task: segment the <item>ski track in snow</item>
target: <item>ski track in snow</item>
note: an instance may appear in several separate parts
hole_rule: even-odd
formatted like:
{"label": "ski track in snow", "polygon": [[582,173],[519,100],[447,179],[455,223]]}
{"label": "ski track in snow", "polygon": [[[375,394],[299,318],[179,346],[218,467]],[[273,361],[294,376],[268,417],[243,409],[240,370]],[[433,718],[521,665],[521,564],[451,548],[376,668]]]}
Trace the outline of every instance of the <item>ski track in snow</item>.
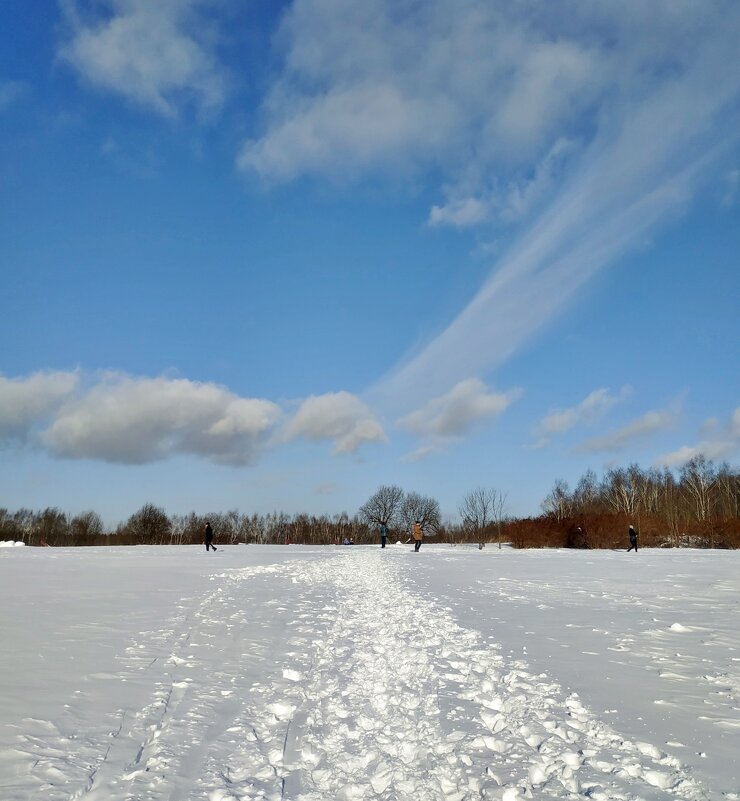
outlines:
{"label": "ski track in snow", "polygon": [[[119,656],[119,673],[94,679],[143,683],[149,697],[143,706],[109,711],[98,727],[74,730],[86,702],[84,692],[70,702],[64,722],[26,721],[13,756],[27,766],[38,798],[83,801],[245,801],[249,800],[442,801],[591,798],[597,801],[680,799],[700,801],[709,797],[688,770],[653,744],[628,740],[543,673],[534,674],[523,660],[503,657],[498,643],[458,624],[450,610],[412,592],[406,580],[414,555],[359,549],[320,559],[227,571],[213,578],[214,586],[204,597],[183,599],[164,629],[143,633]],[[255,673],[254,658],[260,644],[243,640],[245,619],[284,620],[283,664],[267,663]],[[245,609],[245,590],[261,581],[270,583],[269,601]],[[7,801],[25,801],[29,795],[10,795]]]}

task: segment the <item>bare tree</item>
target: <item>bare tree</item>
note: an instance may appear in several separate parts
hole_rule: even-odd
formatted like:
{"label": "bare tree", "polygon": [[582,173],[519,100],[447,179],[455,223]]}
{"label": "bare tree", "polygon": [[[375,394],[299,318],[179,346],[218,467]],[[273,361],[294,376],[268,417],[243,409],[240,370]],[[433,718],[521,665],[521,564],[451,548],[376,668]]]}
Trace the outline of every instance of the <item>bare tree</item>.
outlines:
{"label": "bare tree", "polygon": [[688,461],[681,470],[681,484],[684,491],[690,501],[694,517],[697,521],[704,522],[710,518],[716,474],[714,464],[706,459],[702,454]]}
{"label": "bare tree", "polygon": [[148,544],[162,544],[170,539],[171,529],[171,523],[164,510],[148,502],[139,510],[131,516],[119,532],[127,535],[139,543]]}
{"label": "bare tree", "polygon": [[430,531],[435,532],[439,529],[441,521],[439,502],[430,497],[420,495],[419,493],[411,492],[406,495],[399,510],[400,519],[405,530],[409,532],[415,521],[419,521],[424,532]]}
{"label": "bare tree", "polygon": [[505,516],[504,512],[506,495],[493,488],[487,488],[478,487],[465,495],[459,506],[459,513],[462,519],[463,528],[482,546],[486,529],[494,523],[496,524],[499,547],[501,547],[501,531]]}
{"label": "bare tree", "polygon": [[496,525],[498,545],[499,551],[502,546],[502,531],[506,516],[506,505],[507,495],[501,491],[492,490],[493,494],[493,505],[492,509],[493,519]]}
{"label": "bare tree", "polygon": [[40,544],[45,543],[49,545],[63,545],[69,532],[68,522],[66,514],[57,508],[47,508],[40,515],[37,520],[35,525],[39,539]]}
{"label": "bare tree", "polygon": [[75,516],[70,522],[70,533],[74,544],[81,544],[98,539],[104,534],[104,528],[102,520],[99,514],[90,510],[81,513]]}
{"label": "bare tree", "polygon": [[716,476],[716,481],[718,500],[718,511],[722,518],[726,520],[740,517],[740,474],[730,466],[727,462],[723,462],[718,468]]}
{"label": "bare tree", "polygon": [[398,517],[404,498],[404,492],[400,487],[393,485],[384,485],[377,490],[359,510],[360,517],[372,525],[384,525],[388,527],[397,522]]}
{"label": "bare tree", "polygon": [[609,470],[605,476],[602,485],[603,491],[606,499],[613,511],[619,513],[625,513],[629,515],[636,515],[639,510],[639,491],[640,483],[638,479],[639,468],[635,465],[631,465],[629,469],[617,468]]}
{"label": "bare tree", "polygon": [[471,533],[478,538],[481,532],[486,529],[492,521],[492,509],[493,505],[492,490],[479,487],[466,493],[458,508],[464,529]]}
{"label": "bare tree", "polygon": [[546,514],[555,517],[559,522],[571,515],[572,509],[572,499],[569,492],[568,484],[562,479],[556,479],[555,483],[551,491],[542,502],[541,507]]}
{"label": "bare tree", "polygon": [[589,469],[580,479],[573,494],[573,506],[574,510],[581,514],[588,514],[598,511],[600,496],[597,476],[593,470]]}

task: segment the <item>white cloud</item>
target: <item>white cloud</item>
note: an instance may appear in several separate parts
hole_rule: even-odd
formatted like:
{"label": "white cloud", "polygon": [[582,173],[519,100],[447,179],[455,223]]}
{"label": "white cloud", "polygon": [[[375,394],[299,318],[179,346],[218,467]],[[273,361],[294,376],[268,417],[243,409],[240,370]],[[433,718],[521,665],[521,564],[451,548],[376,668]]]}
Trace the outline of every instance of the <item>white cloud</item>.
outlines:
{"label": "white cloud", "polygon": [[7,440],[27,441],[33,428],[56,412],[61,406],[75,391],[80,378],[77,372],[40,372],[23,378],[7,378],[0,375],[0,442]]}
{"label": "white cloud", "polygon": [[89,16],[83,19],[74,0],[65,4],[72,35],[59,49],[59,57],[74,68],[87,83],[100,89],[120,95],[132,102],[149,108],[165,116],[174,116],[183,104],[192,103],[205,115],[220,110],[226,92],[225,75],[213,52],[213,46],[206,33],[210,29],[200,8],[213,4],[206,0],[108,0],[95,4]]}
{"label": "white cloud", "polygon": [[472,378],[460,382],[444,395],[431,400],[423,406],[400,419],[399,423],[409,431],[419,436],[441,438],[453,437],[461,435],[470,429],[479,419],[498,415],[521,395],[520,390],[511,390],[505,393],[490,392],[480,379]]}
{"label": "white cloud", "polygon": [[302,437],[311,441],[332,440],[335,454],[355,453],[363,443],[387,441],[383,429],[367,405],[347,391],[308,397],[280,430],[276,428],[284,414],[278,405],[266,399],[241,397],[219,385],[169,377],[138,378],[112,372],[89,379],[84,385],[78,372],[56,372],[11,379],[0,376],[0,445],[32,442],[61,458],[92,459],[121,464],[142,464],[162,460],[177,454],[190,454],[219,464],[244,465],[253,461],[263,448]]}
{"label": "white cloud", "polygon": [[640,417],[621,428],[603,436],[590,439],[584,442],[579,446],[578,450],[584,452],[613,452],[621,450],[634,441],[643,439],[655,433],[671,427],[676,423],[678,415],[677,409],[671,408],[665,410],[648,412]]}
{"label": "white cloud", "polygon": [[334,453],[345,454],[355,453],[363,442],[381,442],[387,440],[382,428],[370,410],[360,399],[350,393],[342,391],[318,396],[312,396],[303,401],[293,418],[287,423],[283,435],[287,441],[301,438],[313,441],[331,440],[334,444]]}
{"label": "white cloud", "polygon": [[485,202],[478,198],[472,197],[452,199],[443,206],[433,206],[430,212],[428,222],[432,226],[449,225],[460,228],[473,226],[486,220],[489,216],[489,210]]}
{"label": "white cloud", "polygon": [[503,362],[574,300],[590,277],[645,240],[656,226],[684,209],[702,178],[740,130],[740,73],[726,70],[735,60],[740,7],[729,0],[709,0],[701,4],[663,0],[604,4],[584,2],[496,3],[480,0],[457,4],[437,0],[400,7],[391,0],[295,0],[285,17],[278,37],[284,61],[264,103],[263,132],[243,143],[238,166],[271,181],[287,181],[306,174],[350,179],[385,172],[394,176],[423,173],[439,181],[443,197],[430,209],[429,225],[473,226],[489,221],[522,224],[521,232],[475,298],[439,336],[398,366],[378,385],[374,401],[408,408],[419,385],[435,395],[469,375],[483,375]]}
{"label": "white cloud", "polygon": [[579,425],[592,423],[601,417],[609,409],[626,399],[632,390],[628,387],[623,387],[618,395],[614,395],[606,388],[597,389],[592,392],[576,406],[552,411],[536,427],[537,432],[543,435],[561,434]]}
{"label": "white cloud", "polygon": [[110,373],[89,390],[63,405],[41,439],[53,454],[67,458],[87,458],[126,464],[141,464],[166,458],[177,453],[193,454],[217,463],[238,465],[250,462],[258,451],[264,436],[276,423],[280,415],[279,407],[270,401],[240,397],[217,385],[170,378],[133,378]]}
{"label": "white cloud", "polygon": [[401,461],[403,462],[412,463],[421,461],[431,455],[441,447],[439,442],[433,445],[425,445],[418,448],[402,457]]}
{"label": "white cloud", "polygon": [[20,99],[28,91],[28,86],[22,82],[12,80],[0,79],[0,113],[4,112]]}
{"label": "white cloud", "polygon": [[702,455],[709,459],[718,461],[731,458],[740,452],[740,406],[734,411],[727,425],[719,428],[714,417],[706,421],[700,430],[705,434],[711,434],[692,446],[685,445],[678,449],[662,456],[657,460],[658,464],[674,467],[682,465],[694,457]]}
{"label": "white cloud", "polygon": [[402,15],[393,0],[296,0],[284,18],[279,37],[283,50],[283,70],[265,102],[265,134],[246,142],[238,164],[271,180],[289,180],[303,173],[343,174],[381,167],[396,170],[431,165],[449,173],[471,163],[502,163],[514,157],[518,163],[551,146],[551,129],[590,105],[605,71],[592,44],[576,36],[552,35],[547,27],[510,6],[475,0],[460,6],[437,0],[405,7]]}

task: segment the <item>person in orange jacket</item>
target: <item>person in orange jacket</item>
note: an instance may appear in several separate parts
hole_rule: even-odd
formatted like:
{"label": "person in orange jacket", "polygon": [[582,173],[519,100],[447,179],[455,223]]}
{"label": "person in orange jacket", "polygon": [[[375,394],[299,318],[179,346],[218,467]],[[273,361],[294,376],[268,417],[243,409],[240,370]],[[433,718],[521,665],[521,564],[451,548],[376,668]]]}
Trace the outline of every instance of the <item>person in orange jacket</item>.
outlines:
{"label": "person in orange jacket", "polygon": [[420,521],[416,520],[413,526],[412,533],[413,538],[415,542],[415,548],[414,546],[415,553],[419,551],[422,544],[423,533]]}

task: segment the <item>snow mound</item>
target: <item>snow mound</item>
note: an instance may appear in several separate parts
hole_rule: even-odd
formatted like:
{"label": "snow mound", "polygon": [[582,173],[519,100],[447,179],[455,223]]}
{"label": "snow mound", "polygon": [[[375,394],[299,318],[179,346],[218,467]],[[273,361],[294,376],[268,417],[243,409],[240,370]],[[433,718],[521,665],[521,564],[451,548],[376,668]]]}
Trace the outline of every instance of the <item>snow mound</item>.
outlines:
{"label": "snow mound", "polygon": [[21,541],[16,542],[14,541],[0,541],[0,547],[25,547],[25,543]]}

